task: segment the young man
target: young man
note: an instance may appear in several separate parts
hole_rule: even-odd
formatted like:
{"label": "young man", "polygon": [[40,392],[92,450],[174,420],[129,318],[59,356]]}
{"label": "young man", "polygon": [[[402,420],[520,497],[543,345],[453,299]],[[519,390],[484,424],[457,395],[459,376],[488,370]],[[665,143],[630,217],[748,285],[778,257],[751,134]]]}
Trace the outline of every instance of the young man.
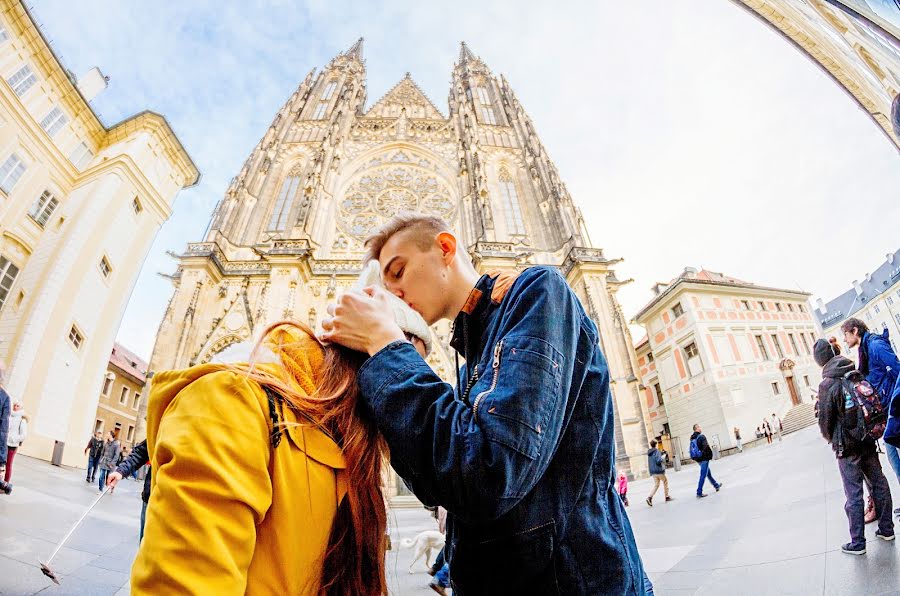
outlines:
{"label": "young man", "polygon": [[662,453],[657,448],[657,442],[655,439],[650,441],[650,448],[647,454],[648,456],[649,471],[651,476],[654,481],[654,486],[646,500],[647,505],[652,507],[653,503],[653,497],[662,483],[664,489],[665,501],[667,502],[672,500],[669,494],[669,490],[668,481],[666,476],[665,463]]}
{"label": "young man", "polygon": [[814,358],[823,369],[823,379],[819,387],[819,425],[822,435],[832,446],[835,452],[846,498],[845,510],[849,522],[851,542],[843,545],[842,550],[846,554],[862,555],[866,553],[863,490],[863,481],[868,480],[878,516],[879,526],[875,536],[887,541],[894,540],[894,529],[891,514],[892,501],[888,483],[882,471],[876,448],[876,442],[859,431],[857,411],[846,411],[854,405],[849,400],[846,384],[863,378],[849,359],[836,354],[826,340],[818,340],[814,346]]}
{"label": "young man", "polygon": [[88,462],[86,478],[86,482],[90,483],[95,481],[96,473],[99,467],[100,459],[103,451],[104,443],[101,432],[97,431],[89,441],[85,448],[84,453],[88,455]]}
{"label": "young man", "polygon": [[782,438],[783,425],[781,419],[774,413],[772,413],[770,423],[773,432],[777,437],[778,441],[781,442]]}
{"label": "young man", "polygon": [[651,594],[628,519],[614,488],[614,427],[608,368],[599,348],[598,331],[565,281],[554,268],[534,267],[522,272],[499,303],[490,299],[495,282],[490,276],[479,276],[446,223],[438,218],[405,213],[391,220],[367,242],[370,259],[379,260],[386,288],[419,312],[430,326],[443,318],[454,321],[451,347],[467,361],[459,371],[456,390],[441,380],[419,355],[395,324],[382,289],[368,288],[365,295],[346,293],[330,308],[323,338],[371,355],[357,375],[360,392],[390,446],[393,466],[426,505],[443,505],[449,511],[447,552],[454,594],[538,593],[543,594]]}
{"label": "young man", "polygon": [[709,468],[709,463],[713,456],[711,448],[699,424],[693,426],[693,433],[690,438],[692,443],[696,442],[696,446],[699,451],[698,457],[691,457],[700,465],[700,475],[696,494],[697,498],[703,498],[707,496],[703,491],[705,480],[708,479],[714,487],[717,493],[721,488],[724,483],[718,483],[714,478]]}
{"label": "young man", "polygon": [[[851,349],[858,347],[858,369],[879,393],[885,412],[889,412],[893,398],[900,394],[900,361],[890,345],[887,336],[871,333],[864,322],[855,318],[849,318],[841,326],[845,342]],[[900,481],[900,454],[897,447],[885,441],[885,451],[889,462],[896,476]],[[893,512],[900,516],[900,507]],[[890,428],[885,434],[890,434]]]}

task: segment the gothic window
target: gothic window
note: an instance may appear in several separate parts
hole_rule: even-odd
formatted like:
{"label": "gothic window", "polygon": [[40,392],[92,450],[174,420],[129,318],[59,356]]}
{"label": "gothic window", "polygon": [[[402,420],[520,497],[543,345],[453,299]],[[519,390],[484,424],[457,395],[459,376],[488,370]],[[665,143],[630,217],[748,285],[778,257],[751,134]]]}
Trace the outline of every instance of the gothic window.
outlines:
{"label": "gothic window", "polygon": [[499,179],[501,194],[502,208],[504,213],[508,233],[511,235],[524,235],[526,232],[515,184],[507,170],[501,170]]}
{"label": "gothic window", "polygon": [[321,100],[325,101],[329,100],[332,96],[335,90],[337,85],[337,81],[330,81],[327,85],[324,91]]}
{"label": "gothic window", "polygon": [[485,122],[496,126],[497,122],[491,102],[486,88],[480,86],[476,88],[477,95],[482,109],[482,116]]}
{"label": "gothic window", "polygon": [[19,269],[7,259],[4,257],[0,256],[0,308],[2,308],[8,295],[19,272]]}
{"label": "gothic window", "polygon": [[33,205],[29,215],[35,222],[43,228],[51,216],[53,212],[58,205],[58,200],[46,189]]}
{"label": "gothic window", "polygon": [[283,231],[287,223],[288,217],[295,198],[300,187],[301,170],[300,166],[295,166],[284,180],[283,182],[272,213],[268,227],[268,231]]}
{"label": "gothic window", "polygon": [[324,118],[331,98],[337,86],[337,81],[330,81],[326,86],[314,113],[313,119],[319,120]]}

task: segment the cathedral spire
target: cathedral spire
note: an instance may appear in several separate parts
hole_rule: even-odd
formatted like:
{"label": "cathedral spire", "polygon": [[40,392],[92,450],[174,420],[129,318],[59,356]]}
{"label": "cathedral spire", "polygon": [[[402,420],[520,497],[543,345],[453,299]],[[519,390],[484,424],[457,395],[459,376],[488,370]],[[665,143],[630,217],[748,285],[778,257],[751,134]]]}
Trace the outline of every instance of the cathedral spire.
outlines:
{"label": "cathedral spire", "polygon": [[360,61],[364,60],[363,59],[363,46],[364,38],[360,37],[355,43],[345,54],[348,58],[354,58]]}
{"label": "cathedral spire", "polygon": [[461,43],[459,58],[459,63],[462,65],[469,61],[474,61],[478,59],[472,52],[464,40]]}

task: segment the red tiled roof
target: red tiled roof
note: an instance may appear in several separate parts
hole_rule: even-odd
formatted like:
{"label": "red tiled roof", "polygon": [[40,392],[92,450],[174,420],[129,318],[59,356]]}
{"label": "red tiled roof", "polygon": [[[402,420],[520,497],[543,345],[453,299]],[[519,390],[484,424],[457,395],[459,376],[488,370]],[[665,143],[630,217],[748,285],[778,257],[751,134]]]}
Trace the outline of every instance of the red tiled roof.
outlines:
{"label": "red tiled roof", "polygon": [[132,376],[142,383],[146,383],[146,373],[148,368],[148,364],[118,343],[115,342],[110,358],[109,362],[124,372]]}

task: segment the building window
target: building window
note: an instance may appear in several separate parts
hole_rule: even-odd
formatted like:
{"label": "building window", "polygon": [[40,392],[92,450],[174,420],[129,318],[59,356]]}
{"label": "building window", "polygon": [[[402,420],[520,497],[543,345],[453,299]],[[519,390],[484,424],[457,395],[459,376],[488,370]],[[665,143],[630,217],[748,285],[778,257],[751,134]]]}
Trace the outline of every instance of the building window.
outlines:
{"label": "building window", "polygon": [[680,302],[675,304],[672,308],[672,312],[674,317],[677,318],[684,314],[684,310]]}
{"label": "building window", "polygon": [[486,87],[476,87],[476,93],[482,109],[482,116],[485,122],[492,125],[496,125],[497,121],[495,115]]}
{"label": "building window", "polygon": [[876,314],[880,314],[880,307],[877,303],[875,306],[874,304],[874,313]]}
{"label": "building window", "polygon": [[506,170],[502,169],[500,173],[499,181],[504,214],[508,233],[511,235],[524,235],[526,232],[522,215],[521,208],[514,181]]}
{"label": "building window", "polygon": [[335,90],[337,85],[337,81],[330,81],[326,86],[321,98],[322,101],[326,101],[331,98]]}
{"label": "building window", "polygon": [[888,295],[886,299],[888,306],[890,306],[894,304],[894,302],[893,297],[889,296]]}
{"label": "building window", "polygon": [[779,359],[783,359],[784,355],[783,350],[779,342],[778,338],[776,334],[771,334],[771,338],[773,342]]}
{"label": "building window", "polygon": [[94,433],[101,432],[101,434],[104,426],[104,421],[100,419],[96,419],[98,420],[95,420]]}
{"label": "building window", "polygon": [[871,320],[872,318],[872,313],[871,311],[867,311],[865,314],[867,320]]}
{"label": "building window", "polygon": [[781,312],[782,312],[782,307],[781,303],[777,303],[777,302],[775,303],[776,311]]}
{"label": "building window", "polygon": [[37,78],[29,66],[25,65],[7,80],[8,84],[12,87],[13,91],[20,97],[37,82]]}
{"label": "building window", "polygon": [[764,302],[762,301],[758,301],[758,304],[760,308],[760,310],[765,311],[767,311],[767,308]]}
{"label": "building window", "polygon": [[135,426],[131,425],[129,425],[127,430],[126,437],[126,442],[133,442],[134,436]]}
{"label": "building window", "polygon": [[60,202],[46,189],[33,205],[29,215],[35,222],[43,228]]}
{"label": "building window", "polygon": [[805,386],[809,387],[810,385],[809,375],[804,375],[803,379],[804,379]]}
{"label": "building window", "polygon": [[805,307],[802,305],[798,305],[798,309],[801,313],[805,313]]}
{"label": "building window", "polygon": [[741,303],[744,309],[748,311],[752,309],[748,300],[741,300]]}
{"label": "building window", "polygon": [[788,308],[789,312],[794,312],[794,308],[792,303],[787,303]]}
{"label": "building window", "polygon": [[314,120],[319,120],[324,118],[331,98],[337,86],[337,81],[332,81],[327,84],[317,105],[313,117]]}
{"label": "building window", "polygon": [[659,407],[664,405],[664,400],[663,393],[659,384],[657,383],[655,384],[654,385],[654,389],[658,402]]}
{"label": "building window", "polygon": [[138,198],[139,197],[134,197],[133,200],[132,204],[133,210],[135,214],[140,214],[143,210],[142,204]]}
{"label": "building window", "polygon": [[129,390],[128,387],[123,386],[121,389],[121,395],[120,393],[119,403],[121,404],[125,404],[127,400]]}
{"label": "building window", "polygon": [[73,325],[70,330],[68,337],[69,340],[75,348],[76,350],[80,348],[84,340],[84,338],[77,328]]}
{"label": "building window", "polygon": [[73,151],[69,158],[72,163],[79,169],[84,169],[93,158],[94,155],[85,142],[81,142]]}
{"label": "building window", "polygon": [[803,344],[805,353],[809,356],[811,354],[809,344],[807,338],[805,334],[801,332],[799,335]]}
{"label": "building window", "polygon": [[2,24],[0,24],[0,43],[7,41],[9,38],[8,32]]}
{"label": "building window", "polygon": [[327,102],[320,102],[317,106],[313,116],[313,120],[320,120],[324,118],[327,107]]}
{"label": "building window", "polygon": [[136,410],[140,407],[139,406],[141,395],[140,393],[135,393],[132,400],[132,409]]}
{"label": "building window", "polygon": [[770,359],[765,343],[764,339],[762,335],[754,335],[759,350],[764,361]]}
{"label": "building window", "polygon": [[[899,325],[900,325],[900,313],[894,315],[896,323]],[[2,293],[1,293],[0,294],[0,306],[2,306]],[[2,290],[0,290],[0,292],[3,292],[2,291]]]}
{"label": "building window", "polygon": [[772,382],[771,384],[774,395],[779,395],[780,393],[780,387],[778,382]]}
{"label": "building window", "polygon": [[290,212],[295,198],[300,187],[301,170],[299,166],[295,166],[284,180],[273,210],[268,227],[268,231],[283,231],[287,225]]}
{"label": "building window", "polygon": [[54,107],[41,122],[41,127],[46,131],[49,136],[53,137],[69,120],[59,107]]}
{"label": "building window", "polygon": [[652,352],[648,352],[647,357],[647,363],[649,364],[654,362],[654,357]]}
{"label": "building window", "polygon": [[686,356],[689,371],[691,376],[694,376],[703,372],[702,362],[699,355],[699,351],[695,342],[691,342],[684,347],[684,351]]}
{"label": "building window", "polygon": [[110,395],[111,390],[115,377],[116,376],[112,373],[107,372],[105,376],[102,390],[102,394],[107,397]]}
{"label": "building window", "polygon": [[118,439],[122,427],[122,423],[118,422],[116,422],[114,426],[114,435],[116,439]]}
{"label": "building window", "polygon": [[13,188],[20,178],[26,169],[25,165],[16,154],[12,154],[0,167],[0,189],[7,194],[10,194]]}
{"label": "building window", "polygon": [[792,350],[794,354],[799,356],[800,352],[799,352],[798,348],[794,335],[789,333],[788,336],[792,349]]}
{"label": "building window", "polygon": [[104,278],[108,278],[111,273],[112,269],[108,260],[105,256],[100,259],[99,267],[100,271]]}
{"label": "building window", "polygon": [[4,257],[0,255],[0,308],[1,310],[11,290],[19,271],[18,267]]}

